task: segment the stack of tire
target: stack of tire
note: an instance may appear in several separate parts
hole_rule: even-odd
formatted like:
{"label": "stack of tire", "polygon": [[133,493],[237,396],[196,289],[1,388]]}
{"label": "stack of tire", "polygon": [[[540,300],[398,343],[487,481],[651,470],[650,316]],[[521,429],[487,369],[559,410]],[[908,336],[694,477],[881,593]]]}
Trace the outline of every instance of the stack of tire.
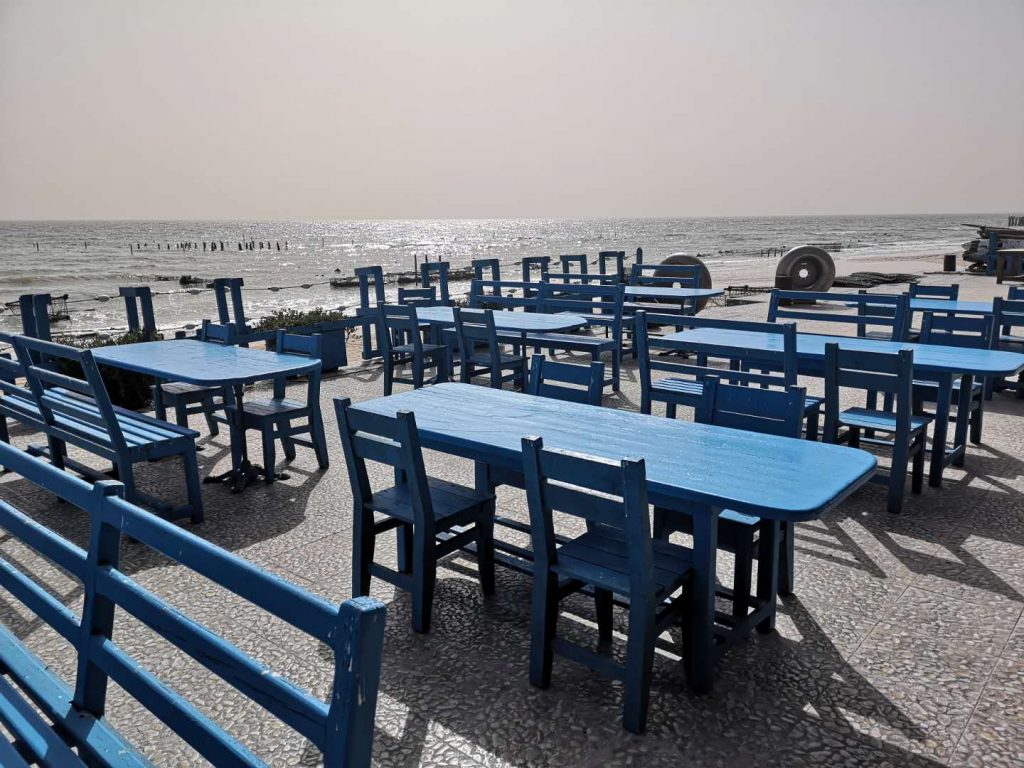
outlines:
{"label": "stack of tire", "polygon": [[817,246],[800,246],[789,250],[782,258],[777,266],[775,278],[775,287],[780,289],[823,292],[831,289],[836,273],[835,264],[828,252]]}

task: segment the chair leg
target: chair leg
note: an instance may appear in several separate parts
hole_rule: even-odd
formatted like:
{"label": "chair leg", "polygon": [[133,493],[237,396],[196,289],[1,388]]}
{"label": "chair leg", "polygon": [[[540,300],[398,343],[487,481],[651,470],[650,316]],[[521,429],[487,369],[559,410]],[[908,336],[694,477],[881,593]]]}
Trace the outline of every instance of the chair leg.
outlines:
{"label": "chair leg", "polygon": [[[10,444],[10,440],[6,416],[0,413],[0,441],[6,444]],[[6,471],[4,467],[0,464],[0,472]]]}
{"label": "chair leg", "polygon": [[[320,469],[325,469],[329,468],[329,459],[323,422],[318,403],[316,404],[310,420],[312,429],[312,439],[314,446],[314,450]],[[294,445],[289,438],[288,442],[291,449],[291,455],[288,457],[293,460],[295,453]]]}
{"label": "chair leg", "polygon": [[413,550],[413,528],[412,524],[405,523],[399,525],[396,529],[397,559],[398,572],[405,574],[412,574]]}
{"label": "chair leg", "polygon": [[475,523],[475,527],[479,576],[482,591],[485,596],[493,595],[495,590],[494,538],[493,534],[495,507],[494,502],[487,502],[483,507]]}
{"label": "chair leg", "polygon": [[677,415],[677,407],[675,403],[666,403],[666,417],[670,419],[675,419]]}
{"label": "chair leg", "polygon": [[201,483],[195,446],[191,445],[183,454],[183,458],[185,466],[185,473],[189,502],[192,509],[190,520],[195,524],[204,522],[204,513],[201,492]]}
{"label": "chair leg", "polygon": [[373,530],[373,514],[362,510],[357,510],[354,516],[352,555],[352,594],[354,598],[369,595],[371,576],[371,566],[373,561],[375,542],[375,536]]}
{"label": "chair leg", "polygon": [[162,387],[162,383],[159,381],[152,387],[155,412],[155,417],[166,422],[166,407],[162,391],[158,393],[157,390]]}
{"label": "chair leg", "polygon": [[183,427],[188,427],[187,407],[184,401],[180,398],[175,401],[174,409],[175,411],[175,420],[177,425]]}
{"label": "chair leg", "polygon": [[926,436],[923,431],[917,440],[917,451],[914,455],[912,461],[912,493],[919,494],[922,492],[925,467],[926,440]]}
{"label": "chair leg", "polygon": [[974,400],[970,421],[970,441],[976,445],[981,444],[982,440],[982,435],[984,415],[984,399],[983,393],[976,396]]}
{"label": "chair leg", "polygon": [[733,590],[733,616],[742,618],[748,615],[752,585],[753,550],[754,544],[753,538],[754,532],[752,528],[743,542],[736,545]]}
{"label": "chair leg", "polygon": [[413,385],[414,389],[422,388],[424,384],[425,362],[422,356],[414,356],[412,361],[413,371]]}
{"label": "chair leg", "polygon": [[613,595],[611,591],[595,587],[594,591],[596,616],[599,632],[599,641],[602,645],[611,643],[613,632]]}
{"label": "chair leg", "polygon": [[214,417],[215,405],[212,394],[207,394],[203,396],[202,404],[203,414],[206,421],[209,433],[215,437],[219,432],[219,427]]}
{"label": "chair leg", "polygon": [[807,416],[806,425],[806,439],[812,441],[817,441],[819,433],[820,409],[816,409]]}
{"label": "chair leg", "polygon": [[134,478],[131,462],[127,461],[115,460],[114,464],[117,474],[117,479],[125,486],[125,499],[133,503],[138,503]]}
{"label": "chair leg", "polygon": [[623,725],[626,730],[635,733],[642,733],[645,729],[651,682],[655,634],[654,608],[653,601],[644,595],[631,595],[626,660],[625,689],[623,711]]}
{"label": "chair leg", "polygon": [[394,362],[388,355],[384,360],[384,369],[383,373],[384,379],[384,396],[391,395],[393,390],[394,376]]}
{"label": "chair leg", "polygon": [[261,429],[262,439],[262,444],[265,475],[265,483],[270,484],[274,482],[275,478],[275,473],[274,468],[276,463],[275,440],[272,422],[268,424]]}
{"label": "chair leg", "polygon": [[901,513],[903,500],[908,461],[908,448],[905,436],[897,435],[897,441],[893,451],[888,490],[888,499],[887,506],[890,513]]}
{"label": "chair leg", "polygon": [[544,689],[550,687],[553,656],[553,643],[556,630],[558,614],[558,581],[556,575],[549,573],[535,575],[532,596],[531,623],[530,680],[532,685]]}
{"label": "chair leg", "polygon": [[430,629],[433,597],[436,579],[436,554],[434,541],[426,541],[421,531],[414,529],[413,534],[413,590],[412,623],[413,630],[418,633],[427,633]]}
{"label": "chair leg", "polygon": [[795,523],[783,521],[780,525],[781,539],[779,566],[779,594],[783,596],[792,595],[795,587]]}

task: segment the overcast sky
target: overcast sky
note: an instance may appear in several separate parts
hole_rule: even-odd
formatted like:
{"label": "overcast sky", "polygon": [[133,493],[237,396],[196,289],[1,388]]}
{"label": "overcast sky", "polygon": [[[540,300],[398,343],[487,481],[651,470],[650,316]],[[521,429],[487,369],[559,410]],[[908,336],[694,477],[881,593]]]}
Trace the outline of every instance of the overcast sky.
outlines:
{"label": "overcast sky", "polygon": [[560,217],[1024,211],[1024,0],[756,2],[455,0],[400,2],[205,1],[141,2],[0,0],[0,218],[297,218]]}

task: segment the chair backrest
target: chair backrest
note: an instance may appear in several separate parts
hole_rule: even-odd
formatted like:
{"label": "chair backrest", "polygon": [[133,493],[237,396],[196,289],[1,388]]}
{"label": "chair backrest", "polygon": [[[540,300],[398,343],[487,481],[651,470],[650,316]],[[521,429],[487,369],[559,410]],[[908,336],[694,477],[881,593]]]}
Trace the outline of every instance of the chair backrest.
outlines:
{"label": "chair backrest", "polygon": [[[653,370],[702,381],[711,375],[729,383],[767,387],[787,388],[796,385],[798,373],[796,325],[792,323],[767,323],[672,315],[658,315],[640,311],[636,315],[635,335],[640,383],[644,391],[650,391]],[[781,342],[776,349],[746,349],[734,346],[692,343],[688,344],[685,337],[671,343],[663,341],[659,336],[650,334],[650,326],[667,325],[685,328],[709,328],[778,335]],[[652,355],[653,350],[675,351],[680,350],[695,353],[694,359]],[[730,368],[724,369],[710,364],[712,360],[727,361]]]}
{"label": "chair backrest", "polygon": [[725,384],[716,376],[709,376],[704,379],[703,393],[695,412],[695,422],[787,437],[800,438],[805,407],[806,389],[801,387],[788,387],[784,390],[758,388]]}
{"label": "chair backrest", "polygon": [[624,282],[626,277],[625,272],[625,251],[615,251],[608,250],[599,252],[598,259],[599,272],[604,275],[609,274],[615,275],[620,282]]}
{"label": "chair backrest", "polygon": [[[385,289],[382,266],[374,266],[355,267],[354,272],[358,280],[358,286],[360,301],[360,307],[364,309],[370,309],[385,303]],[[371,296],[371,289],[374,294]]]}
{"label": "chair backrest", "polygon": [[1024,300],[1024,286],[1011,286],[1008,291],[1007,300]]}
{"label": "chair backrest", "polygon": [[492,362],[501,354],[492,310],[454,307],[453,312],[455,330],[458,348],[464,359],[473,354],[478,348],[483,347],[491,357]]}
{"label": "chair backrest", "polygon": [[620,282],[616,276],[611,274],[569,272],[565,272],[549,272],[546,277],[546,282],[553,283],[567,283],[590,284],[614,285]]}
{"label": "chair backrest", "polygon": [[451,304],[449,289],[449,278],[450,262],[430,262],[424,261],[419,266],[421,287],[428,288],[434,286],[435,279],[440,303],[447,306]]}
{"label": "chair backrest", "polygon": [[356,513],[369,509],[373,499],[373,490],[367,469],[367,461],[394,467],[396,482],[407,484],[415,525],[424,527],[424,534],[433,537],[434,518],[424,462],[414,414],[407,411],[400,411],[393,417],[370,413],[353,408],[349,398],[335,398],[334,402]]}
{"label": "chair backrest", "polygon": [[522,268],[522,282],[526,283],[533,282],[533,272],[535,268],[540,272],[540,281],[546,281],[550,266],[551,257],[547,256],[523,257],[521,264]]}
{"label": "chair backrest", "polygon": [[436,286],[424,287],[419,288],[399,287],[398,292],[398,304],[402,305],[433,306],[438,304]]}
{"label": "chair backrest", "polygon": [[[90,351],[20,335],[13,337],[14,346],[33,398],[48,434],[108,458],[121,457],[128,454],[126,441],[98,367]],[[80,400],[66,395],[65,390],[80,396],[94,404],[95,410]],[[108,436],[109,442],[103,438],[103,432]]]}
{"label": "chair backrest", "polygon": [[234,323],[215,323],[207,319],[203,319],[198,336],[200,341],[215,343],[228,346],[236,344],[238,340],[237,328]]}
{"label": "chair backrest", "polygon": [[561,267],[563,273],[571,273],[573,265],[575,265],[577,273],[582,274],[586,274],[588,270],[587,254],[563,254],[559,256]]}
{"label": "chair backrest", "polygon": [[498,308],[508,310],[521,308],[531,311],[537,309],[539,299],[538,290],[538,283],[526,283],[519,281],[495,281],[474,279],[471,282],[468,306],[472,308]]}
{"label": "chair backrest", "polygon": [[[852,324],[857,326],[857,335],[862,335],[869,326],[881,326],[889,329],[889,338],[894,341],[907,341],[910,323],[909,300],[908,295],[796,291],[773,289],[769,305],[768,322],[775,322],[779,319],[791,319],[812,322]],[[816,309],[792,309],[785,305],[792,302],[801,303],[816,303]],[[822,306],[833,311],[820,311]]]}
{"label": "chair backrest", "polygon": [[478,259],[472,260],[471,265],[473,269],[474,279],[481,280],[501,281],[501,275],[500,260],[496,258],[490,258],[486,259]]}
{"label": "chair backrest", "polygon": [[623,532],[627,546],[631,597],[637,598],[652,591],[652,545],[644,459],[625,458],[618,462],[544,447],[540,437],[525,437],[522,441],[524,477],[531,522],[535,577],[543,578],[558,561],[558,543],[554,530],[553,513],[558,512],[586,520],[588,528],[606,526]]}
{"label": "chair backrest", "polygon": [[18,302],[23,334],[35,338],[50,340],[51,336],[49,317],[49,307],[52,301],[51,294],[26,294],[19,296]]}
{"label": "chair backrest", "polygon": [[401,305],[381,304],[377,319],[382,355],[389,356],[396,345],[412,344],[414,353],[418,358],[422,353],[422,342],[415,305]]}
{"label": "chair backrest", "polygon": [[129,333],[140,333],[147,338],[156,338],[156,325],[152,299],[152,293],[149,286],[138,286],[136,287],[119,287],[119,294],[124,300]]}
{"label": "chair backrest", "polygon": [[212,283],[217,306],[219,323],[234,323],[238,334],[246,334],[248,330],[241,290],[245,281],[241,278],[216,278]]}
{"label": "chair backrest", "polygon": [[[323,336],[318,333],[308,335],[292,334],[288,333],[283,329],[277,329],[274,344],[274,351],[278,353],[302,356],[319,360],[323,360]],[[320,382],[321,377],[319,369],[308,373],[307,398],[307,404],[312,405],[319,402]],[[286,389],[286,377],[280,377],[273,380],[274,390],[273,398],[278,399],[285,398]]]}
{"label": "chair backrest", "polygon": [[619,284],[613,285],[585,285],[544,283],[540,289],[538,307],[539,312],[555,314],[565,312],[606,317],[609,321],[611,334],[614,339],[621,341],[624,298],[624,286]]}
{"label": "chair backrest", "polygon": [[[11,353],[0,353],[0,404],[17,409],[19,413],[23,410],[19,404],[32,400],[32,394],[27,385],[19,385],[18,381],[24,379],[25,375],[22,365],[17,359],[14,347],[14,335],[0,332],[0,344],[7,344],[11,349]],[[5,396],[9,396],[6,402],[1,399]]]}
{"label": "chair backrest", "polygon": [[923,315],[920,339],[920,343],[981,349],[993,349],[996,342],[995,323],[994,315],[973,316],[926,312]]}
{"label": "chair backrest", "polygon": [[840,405],[840,389],[847,388],[892,395],[895,409],[898,433],[908,434],[912,415],[913,365],[913,350],[902,349],[895,353],[889,353],[842,349],[834,342],[825,344],[824,369],[825,399],[825,438],[836,435]]}
{"label": "chair backrest", "polygon": [[911,283],[909,290],[909,296],[912,298],[931,298],[938,299],[957,300],[959,295],[959,284],[955,284],[947,286],[940,286],[924,285],[916,283]]}
{"label": "chair backrest", "polygon": [[565,401],[583,403],[598,406],[602,405],[602,399],[604,376],[604,362],[594,361],[588,366],[547,360],[543,355],[532,355],[529,377],[526,392],[530,394]]}
{"label": "chair backrest", "polygon": [[998,335],[1013,336],[1024,341],[1024,332],[1015,332],[1015,329],[1024,329],[1024,289],[1021,290],[1020,298],[1016,299],[1012,298],[1014,289],[1011,289],[1011,299],[995,298],[993,304],[993,314],[997,347],[1000,340]]}
{"label": "chair backrest", "polygon": [[685,264],[670,264],[666,265],[644,264],[637,263],[631,266],[629,285],[644,285],[689,288],[700,288],[700,266]]}
{"label": "chair backrest", "polygon": [[[72,645],[78,656],[71,711],[43,713],[80,719],[79,726],[61,732],[90,764],[106,764],[111,755],[96,751],[111,747],[97,736],[111,680],[153,714],[213,765],[257,766],[266,764],[187,699],[190,689],[173,690],[170,680],[162,680],[135,659],[132,649],[153,644],[119,644],[113,629],[118,613],[131,614],[140,625],[159,636],[304,737],[323,753],[324,766],[369,766],[370,760],[386,608],[376,600],[364,597],[334,605],[165,520],[124,501],[122,484],[106,481],[91,485],[7,444],[0,444],[0,463],[32,483],[81,509],[89,516],[91,533],[87,551],[38,523],[6,501],[0,501],[0,528],[81,583],[83,602],[79,615],[25,574],[11,594]],[[334,676],[329,697],[324,701],[167,603],[119,567],[123,536],[131,538],[134,549],[144,547],[209,580],[330,648],[334,656]]]}

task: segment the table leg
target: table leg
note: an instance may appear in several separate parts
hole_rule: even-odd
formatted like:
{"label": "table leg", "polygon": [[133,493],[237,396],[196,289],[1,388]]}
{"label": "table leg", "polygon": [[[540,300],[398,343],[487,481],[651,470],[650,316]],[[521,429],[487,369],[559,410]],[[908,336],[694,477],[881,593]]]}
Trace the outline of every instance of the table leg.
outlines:
{"label": "table leg", "polygon": [[767,614],[757,626],[758,633],[769,633],[775,628],[778,587],[780,528],[780,521],[762,518],[759,528],[758,557],[758,576],[757,593],[767,609]]}
{"label": "table leg", "polygon": [[718,511],[707,507],[693,509],[693,572],[692,605],[690,620],[691,650],[687,675],[690,687],[697,693],[709,693],[712,687],[716,654],[714,636]]}
{"label": "table leg", "polygon": [[933,429],[932,450],[929,475],[929,487],[941,487],[942,477],[946,456],[946,442],[951,404],[953,374],[939,376],[938,383],[937,399]]}
{"label": "table leg", "polygon": [[971,417],[971,405],[973,397],[972,391],[974,379],[973,375],[965,375],[961,378],[957,406],[957,415],[954,436],[954,448],[961,450],[955,455],[953,462],[954,466],[960,467],[964,465],[968,441],[969,428]]}

